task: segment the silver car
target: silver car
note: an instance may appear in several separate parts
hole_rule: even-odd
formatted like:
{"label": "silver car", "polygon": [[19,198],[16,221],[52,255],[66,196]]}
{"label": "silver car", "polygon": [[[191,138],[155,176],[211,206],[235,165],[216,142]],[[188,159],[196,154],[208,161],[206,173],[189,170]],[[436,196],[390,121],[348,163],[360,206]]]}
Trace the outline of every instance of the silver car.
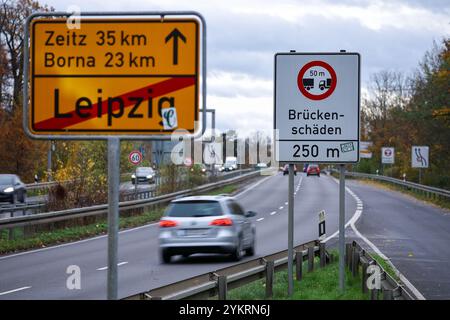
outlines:
{"label": "silver car", "polygon": [[217,253],[230,254],[233,260],[239,261],[244,253],[250,256],[255,254],[255,224],[248,218],[253,217],[257,214],[251,211],[245,212],[239,204],[232,197],[220,195],[221,196],[194,196],[173,200],[169,205],[159,223],[160,227],[159,239],[161,258],[164,263],[169,263],[173,255],[181,255],[185,257],[195,253]]}

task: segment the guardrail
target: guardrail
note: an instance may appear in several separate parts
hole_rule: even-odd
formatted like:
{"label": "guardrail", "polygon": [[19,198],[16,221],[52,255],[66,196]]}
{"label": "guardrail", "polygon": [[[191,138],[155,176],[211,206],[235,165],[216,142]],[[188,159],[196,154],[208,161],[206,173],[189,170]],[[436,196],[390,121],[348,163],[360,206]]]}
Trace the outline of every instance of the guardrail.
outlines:
{"label": "guardrail", "polygon": [[[272,284],[273,285],[274,272],[287,268],[288,260],[287,249],[264,257],[257,258],[235,265],[210,272],[145,292],[130,296],[125,298],[125,300],[167,300],[190,299],[204,299],[215,296],[219,296],[219,300],[225,300],[227,295],[228,290],[242,286],[248,283],[262,278],[266,278],[266,298],[273,296]],[[308,259],[314,258],[314,254],[318,254],[320,249],[317,245],[317,241],[311,241],[295,247],[295,259],[302,262]],[[302,263],[296,263],[296,274],[301,273]],[[325,258],[324,253],[321,257]],[[324,244],[321,249],[324,250]]]}
{"label": "guardrail", "polygon": [[379,175],[362,173],[356,172],[346,172],[345,174],[348,176],[363,178],[382,181],[391,183],[402,187],[416,190],[426,194],[429,197],[441,197],[450,198],[450,191],[448,190],[438,188],[424,185],[412,182],[405,181],[398,179]]}
{"label": "guardrail", "polygon": [[[31,211],[31,214],[37,214],[41,209],[45,207],[45,201],[35,201],[31,202],[27,202],[26,204],[4,205],[0,206],[0,214],[10,213],[10,217],[13,217],[15,212],[22,212],[22,216],[26,214],[26,212]],[[121,196],[121,201],[130,201],[135,200],[148,199],[154,197],[156,194],[155,185],[152,189],[139,190],[135,191],[133,190],[121,191],[120,198]],[[223,173],[214,177],[218,181],[219,181],[241,175],[248,172],[255,171],[252,169],[244,169],[235,171]],[[47,182],[31,184],[27,185],[27,190],[49,188],[56,185],[60,183],[67,183],[72,181],[57,182]],[[130,175],[128,174],[121,174],[124,175]]]}
{"label": "guardrail", "polygon": [[[67,180],[65,181],[52,181],[46,182],[30,183],[25,185],[26,189],[29,190],[43,189],[47,189],[53,186],[55,186],[59,184],[63,184],[72,182],[75,180]],[[123,173],[125,174],[121,174],[121,178],[125,178],[126,177],[131,176],[131,173]]]}
{"label": "guardrail", "polygon": [[[287,268],[288,260],[288,254],[285,250],[269,255],[210,272],[171,284],[127,297],[123,300],[168,300],[191,299],[205,299],[217,296],[219,300],[226,300],[228,290],[240,287],[248,283],[265,278],[265,298],[273,298],[274,273]],[[352,272],[353,276],[357,277],[361,268],[362,276],[361,290],[364,294],[370,292],[371,300],[378,300],[380,293],[384,300],[412,300],[416,299],[403,286],[395,281],[356,241],[346,244],[346,265]],[[311,273],[314,269],[314,258],[318,255],[320,268],[324,267],[335,259],[325,248],[325,243],[314,240],[295,247],[294,252],[295,277],[298,282],[303,278],[303,262],[308,260],[307,271]],[[376,289],[369,289],[367,283],[369,265],[377,265],[380,269],[380,287]]]}
{"label": "guardrail", "polygon": [[[103,204],[81,208],[77,208],[45,213],[0,219],[0,229],[18,227],[59,221],[76,218],[97,215],[106,214],[108,211],[108,204]],[[209,191],[216,188],[241,181],[250,178],[255,177],[261,173],[258,171],[251,172],[217,182],[205,184],[188,190],[184,190],[147,199],[140,199],[136,200],[119,202],[119,211],[141,208],[157,204],[168,202],[178,197]]]}
{"label": "guardrail", "polygon": [[10,217],[13,217],[15,212],[22,212],[22,215],[26,215],[27,212],[31,210],[35,215],[42,208],[46,206],[46,202],[38,201],[32,201],[34,202],[20,203],[8,205],[2,205],[0,208],[0,214],[10,213]]}
{"label": "guardrail", "polygon": [[[357,276],[360,271],[362,272],[362,292],[365,293],[370,292],[370,300],[378,300],[381,294],[382,300],[417,300],[418,298],[408,291],[406,287],[398,282],[390,276],[378,262],[365,250],[355,241],[351,243],[346,243],[346,255],[345,259],[346,265],[351,272],[353,276]],[[368,275],[368,268],[372,265],[378,266],[380,273],[380,287],[376,289],[376,287],[369,289],[367,285]]]}

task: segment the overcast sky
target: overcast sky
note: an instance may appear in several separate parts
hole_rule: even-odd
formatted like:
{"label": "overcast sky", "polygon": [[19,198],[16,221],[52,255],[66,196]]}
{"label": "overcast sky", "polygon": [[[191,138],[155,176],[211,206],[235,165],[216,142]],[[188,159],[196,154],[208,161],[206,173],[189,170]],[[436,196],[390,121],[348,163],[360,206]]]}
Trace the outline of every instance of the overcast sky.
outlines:
{"label": "overcast sky", "polygon": [[174,0],[89,0],[85,1],[61,0],[40,0],[60,11],[65,11],[71,5],[78,5],[82,11],[187,10],[197,11],[204,16],[207,26],[207,106],[216,109],[217,127],[222,130],[231,129],[244,130],[271,129],[273,122],[273,73],[274,53],[295,50],[302,52],[320,52],[345,50],[360,53],[362,57],[362,87],[364,92],[372,74],[381,70],[394,70],[409,74],[415,69],[426,51],[432,48],[434,41],[440,43],[443,38],[450,36],[450,0],[381,0],[377,1],[365,0],[312,0],[306,1],[294,0],[260,1],[228,0],[224,1]]}

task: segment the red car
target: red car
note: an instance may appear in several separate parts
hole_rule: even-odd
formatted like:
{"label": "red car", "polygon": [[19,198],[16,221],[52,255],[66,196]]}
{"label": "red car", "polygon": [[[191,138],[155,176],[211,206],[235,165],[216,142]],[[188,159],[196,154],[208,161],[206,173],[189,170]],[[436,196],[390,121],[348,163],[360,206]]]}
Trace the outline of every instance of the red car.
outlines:
{"label": "red car", "polygon": [[312,175],[316,175],[320,177],[320,167],[316,164],[310,164],[307,169],[306,174],[307,172],[307,176]]}

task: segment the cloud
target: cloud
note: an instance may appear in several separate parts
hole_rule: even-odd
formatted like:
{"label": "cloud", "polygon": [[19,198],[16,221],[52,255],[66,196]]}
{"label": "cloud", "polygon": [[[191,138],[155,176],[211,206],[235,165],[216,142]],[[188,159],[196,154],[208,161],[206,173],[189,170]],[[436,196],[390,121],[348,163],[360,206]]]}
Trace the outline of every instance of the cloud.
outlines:
{"label": "cloud", "polygon": [[[235,128],[240,129],[271,128],[273,113],[273,81],[274,53],[294,50],[305,52],[322,52],[344,50],[362,53],[362,84],[364,92],[372,74],[384,70],[391,70],[409,73],[416,67],[426,51],[432,47],[433,40],[440,42],[442,38],[450,36],[450,2],[446,0],[421,1],[417,0],[322,0],[314,1],[282,0],[274,1],[266,0],[190,1],[168,0],[109,0],[107,10],[138,11],[186,10],[199,12],[206,18],[207,34],[208,107],[214,107],[217,111],[217,126],[224,129]],[[71,0],[46,0],[48,4],[63,12],[71,4],[78,4],[84,12],[104,10],[104,1],[96,0],[75,1]]]}

